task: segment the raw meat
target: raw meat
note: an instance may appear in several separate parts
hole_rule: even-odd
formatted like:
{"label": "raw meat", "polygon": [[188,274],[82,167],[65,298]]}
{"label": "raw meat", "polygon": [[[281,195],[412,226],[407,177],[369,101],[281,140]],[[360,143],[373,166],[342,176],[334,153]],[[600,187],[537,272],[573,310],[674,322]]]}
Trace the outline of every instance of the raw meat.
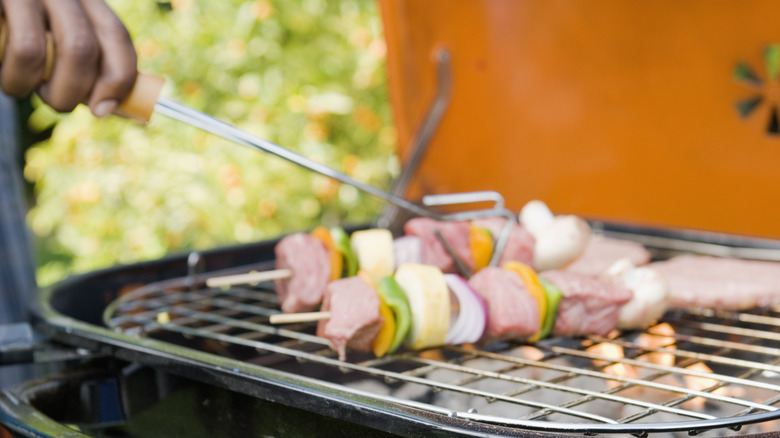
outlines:
{"label": "raw meat", "polygon": [[485,334],[490,339],[505,339],[524,340],[538,331],[540,327],[540,317],[536,300],[529,294],[519,275],[515,273],[504,269],[493,267],[485,267],[468,280],[472,288],[484,298],[488,306],[488,322]]}
{"label": "raw meat", "polygon": [[377,335],[384,320],[379,313],[379,299],[377,294],[361,277],[351,277],[337,280],[329,284],[325,290],[321,311],[331,311],[331,318],[318,322],[317,335],[328,339],[339,355],[339,360],[345,360],[347,347],[359,351],[370,351],[373,340]]}
{"label": "raw meat", "polygon": [[567,271],[593,276],[598,276],[619,260],[626,258],[635,266],[640,266],[646,264],[650,261],[650,253],[640,244],[631,241],[608,238],[601,236],[592,236],[589,240],[582,255],[576,259],[570,264],[564,268]]}
{"label": "raw meat", "polygon": [[665,261],[651,263],[649,266],[655,269],[667,279],[671,293],[671,307],[684,308],[697,307],[734,310],[776,305],[780,304],[780,263],[704,256],[679,256]]}
{"label": "raw meat", "polygon": [[286,313],[294,313],[310,311],[316,309],[322,299],[323,293],[330,279],[331,273],[331,268],[328,250],[320,240],[306,233],[297,233],[285,237],[275,246],[276,264],[276,269],[290,269],[293,273],[292,277],[275,281],[276,289],[280,302],[282,311]]}
{"label": "raw meat", "polygon": [[460,221],[452,222],[440,221],[429,218],[421,217],[409,220],[404,226],[404,230],[407,235],[416,236],[421,239],[423,263],[437,267],[446,273],[456,273],[455,263],[435,234],[435,230],[438,230],[454,251],[469,268],[474,269],[474,263],[469,246],[469,230],[467,222]]}
{"label": "raw meat", "polygon": [[541,276],[551,282],[561,290],[562,296],[559,306],[553,333],[559,336],[607,335],[611,331],[616,328],[621,307],[631,299],[633,295],[632,291],[619,286],[603,282],[593,277],[577,273],[558,270],[543,272]]}

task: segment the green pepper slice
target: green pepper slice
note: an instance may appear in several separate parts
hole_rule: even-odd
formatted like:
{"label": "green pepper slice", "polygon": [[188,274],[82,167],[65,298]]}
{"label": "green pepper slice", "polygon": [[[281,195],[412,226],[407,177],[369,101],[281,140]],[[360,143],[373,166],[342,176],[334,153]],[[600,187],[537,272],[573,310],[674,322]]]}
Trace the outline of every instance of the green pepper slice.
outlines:
{"label": "green pepper slice", "polygon": [[343,260],[343,267],[342,278],[352,277],[356,275],[359,269],[358,261],[357,257],[352,248],[350,242],[350,238],[343,228],[339,227],[332,227],[330,230],[331,236],[338,251],[342,254]]}
{"label": "green pepper slice", "polygon": [[553,330],[559,304],[562,297],[562,292],[551,282],[545,279],[540,276],[539,279],[543,287],[547,304],[547,310],[540,333],[539,339],[543,339],[549,336]]}
{"label": "green pepper slice", "polygon": [[411,311],[409,303],[405,293],[401,287],[392,276],[388,276],[381,279],[376,286],[376,290],[381,297],[394,314],[396,325],[396,330],[389,348],[388,352],[392,353],[399,347],[406,336],[411,326]]}

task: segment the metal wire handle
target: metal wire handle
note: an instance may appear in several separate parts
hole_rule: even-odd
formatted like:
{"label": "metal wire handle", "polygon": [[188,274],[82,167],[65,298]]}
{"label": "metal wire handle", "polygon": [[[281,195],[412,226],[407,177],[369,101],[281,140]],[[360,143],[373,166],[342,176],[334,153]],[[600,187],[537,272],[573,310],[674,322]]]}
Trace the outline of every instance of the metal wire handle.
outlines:
{"label": "metal wire handle", "polygon": [[495,203],[492,208],[480,209],[444,214],[429,209],[352,178],[346,174],[314,161],[270,141],[257,137],[206,114],[161,96],[154,107],[156,112],[211,133],[230,141],[274,155],[312,171],[337,180],[415,214],[443,221],[460,221],[491,217],[503,217],[507,220],[496,241],[495,249],[490,262],[492,266],[496,265],[505,246],[513,226],[517,221],[516,215],[504,207],[503,197],[496,192],[477,192],[465,194],[446,195],[450,198],[428,197],[430,205],[461,204],[467,200],[471,202],[479,202],[490,201]]}

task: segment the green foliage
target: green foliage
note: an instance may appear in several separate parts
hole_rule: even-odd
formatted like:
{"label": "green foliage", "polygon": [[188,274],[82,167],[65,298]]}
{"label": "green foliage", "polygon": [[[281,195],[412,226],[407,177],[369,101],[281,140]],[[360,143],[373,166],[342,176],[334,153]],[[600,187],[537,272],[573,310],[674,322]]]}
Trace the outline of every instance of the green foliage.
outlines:
{"label": "green foliage", "polygon": [[[160,257],[172,251],[207,248],[230,243],[255,241],[321,224],[360,223],[371,220],[382,206],[380,202],[353,189],[274,157],[226,141],[156,114],[146,127],[117,117],[97,120],[83,107],[67,115],[58,115],[39,103],[28,121],[31,130],[42,131],[55,125],[50,139],[29,149],[25,176],[36,185],[37,203],[27,218],[39,241],[39,281],[44,285],[70,273]],[[141,70],[166,77],[163,95],[202,111],[377,187],[387,188],[397,166],[394,135],[387,100],[381,22],[373,0],[317,0],[241,1],[181,0],[170,2],[142,0],[130,2],[110,2],[133,36]]]}

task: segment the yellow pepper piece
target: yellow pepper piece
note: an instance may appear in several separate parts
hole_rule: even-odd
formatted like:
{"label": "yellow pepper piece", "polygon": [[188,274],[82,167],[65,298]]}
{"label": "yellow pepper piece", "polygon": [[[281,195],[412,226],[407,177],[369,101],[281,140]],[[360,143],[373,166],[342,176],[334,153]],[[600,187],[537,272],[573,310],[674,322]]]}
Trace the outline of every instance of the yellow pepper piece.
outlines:
{"label": "yellow pepper piece", "polygon": [[343,262],[341,253],[337,248],[329,230],[321,225],[312,230],[310,234],[314,237],[323,242],[329,254],[331,270],[331,281],[335,281],[341,277]]}
{"label": "yellow pepper piece", "polygon": [[477,271],[489,265],[493,250],[493,240],[490,232],[480,227],[470,224],[469,225],[469,248]]}
{"label": "yellow pepper piece", "polygon": [[538,332],[529,340],[534,341],[538,340],[547,311],[547,299],[542,285],[534,270],[527,265],[516,261],[511,261],[504,264],[503,268],[517,273],[522,280],[531,296],[536,300],[539,311],[539,316],[540,326]]}
{"label": "yellow pepper piece", "polygon": [[388,351],[393,341],[396,329],[395,319],[394,318],[392,312],[381,296],[378,296],[380,305],[379,306],[380,313],[384,320],[379,332],[372,343],[372,347],[374,354],[378,357],[384,356]]}
{"label": "yellow pepper piece", "polygon": [[[387,353],[392,343],[396,329],[395,319],[390,308],[383,299],[381,295],[377,293],[379,301],[379,308],[380,314],[384,320],[377,335],[372,343],[372,350],[377,357],[382,357]],[[372,289],[376,290],[372,276],[368,271],[361,270],[355,275],[365,281]]]}

